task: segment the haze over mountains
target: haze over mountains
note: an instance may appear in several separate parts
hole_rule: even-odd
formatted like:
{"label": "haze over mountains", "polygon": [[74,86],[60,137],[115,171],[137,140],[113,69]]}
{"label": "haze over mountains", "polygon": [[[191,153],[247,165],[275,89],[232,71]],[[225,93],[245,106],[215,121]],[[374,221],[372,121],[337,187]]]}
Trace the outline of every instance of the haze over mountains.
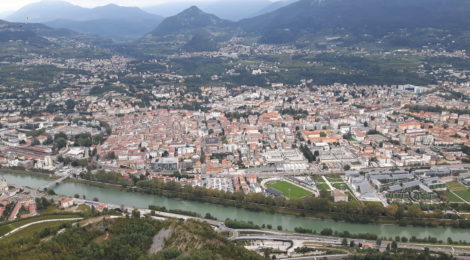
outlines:
{"label": "haze over mountains", "polygon": [[[188,49],[201,50],[212,50],[217,43],[235,36],[243,36],[253,38],[260,42],[277,44],[281,43],[314,44],[319,45],[331,43],[348,46],[359,43],[370,43],[382,46],[414,47],[430,44],[441,44],[452,48],[469,49],[470,36],[470,1],[464,0],[330,0],[291,0],[293,2],[271,3],[258,12],[271,12],[236,22],[224,19],[193,6],[174,16],[163,19],[159,16],[145,12],[138,8],[124,7],[109,5],[91,9],[83,8],[62,2],[43,2],[25,7],[9,17],[10,21],[31,22],[40,22],[56,28],[66,28],[82,33],[97,35],[120,40],[136,40],[144,37],[146,41],[181,41],[194,44],[200,47]],[[239,1],[230,1],[241,5]],[[209,47],[204,48],[204,41]]]}
{"label": "haze over mountains", "polygon": [[8,16],[7,20],[14,22],[33,23],[42,23],[55,28],[67,28],[81,33],[95,35],[110,38],[117,40],[134,40],[141,37],[155,28],[164,18],[157,15],[148,13],[136,7],[124,7],[112,4],[94,8],[85,8],[61,1],[47,2],[40,2],[25,6],[16,12]]}
{"label": "haze over mountains", "polygon": [[173,16],[192,6],[196,6],[206,13],[213,14],[223,19],[234,21],[252,17],[270,12],[277,9],[294,2],[298,0],[282,0],[274,2],[269,0],[239,0],[235,1],[231,0],[219,0],[215,1],[205,2],[195,1],[191,1],[172,3],[164,3],[153,6],[142,8],[147,12],[166,17]]}

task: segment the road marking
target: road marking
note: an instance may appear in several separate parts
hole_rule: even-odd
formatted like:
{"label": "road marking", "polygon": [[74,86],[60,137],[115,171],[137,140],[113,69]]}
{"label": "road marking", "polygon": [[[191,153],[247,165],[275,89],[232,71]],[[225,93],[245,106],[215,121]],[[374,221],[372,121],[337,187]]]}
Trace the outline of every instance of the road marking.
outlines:
{"label": "road marking", "polygon": [[68,221],[81,220],[84,218],[66,218],[64,219],[55,219],[43,220],[35,222],[29,223],[14,229],[7,233],[1,237],[0,238],[1,239],[14,233],[30,226],[37,224],[51,222]]}

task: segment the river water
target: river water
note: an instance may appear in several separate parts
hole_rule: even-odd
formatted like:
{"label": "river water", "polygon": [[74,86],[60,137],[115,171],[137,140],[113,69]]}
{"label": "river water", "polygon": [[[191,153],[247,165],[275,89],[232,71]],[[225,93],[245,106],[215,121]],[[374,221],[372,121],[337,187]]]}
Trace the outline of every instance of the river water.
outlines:
{"label": "river water", "polygon": [[[166,198],[160,196],[138,193],[134,193],[94,186],[93,185],[64,182],[53,189],[58,194],[69,196],[73,196],[74,194],[85,195],[87,199],[97,198],[102,202],[140,208],[146,208],[150,205],[163,206],[169,209],[180,209],[200,213],[203,217],[207,212],[221,220],[228,218],[252,222],[259,225],[266,224],[271,224],[274,228],[280,225],[286,230],[293,231],[295,227],[301,227],[320,231],[325,228],[329,228],[339,231],[348,231],[351,233],[370,233],[386,237],[404,236],[409,238],[413,236],[420,238],[431,236],[446,241],[449,236],[454,240],[465,240],[470,241],[470,229],[460,229],[435,227],[404,227],[395,225],[375,224],[355,224],[328,220],[324,220],[261,212],[255,212],[242,209],[221,206],[205,203]],[[6,179],[7,183],[35,188],[50,182],[50,179],[35,176],[4,173],[0,173],[0,177]]]}

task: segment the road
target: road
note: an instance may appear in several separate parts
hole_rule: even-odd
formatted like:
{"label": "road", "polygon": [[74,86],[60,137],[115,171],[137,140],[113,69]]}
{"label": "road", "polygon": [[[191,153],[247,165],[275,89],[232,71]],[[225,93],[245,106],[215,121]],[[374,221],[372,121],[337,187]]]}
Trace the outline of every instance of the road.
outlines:
{"label": "road", "polygon": [[29,223],[14,229],[7,233],[1,237],[0,238],[1,239],[10,235],[16,232],[33,225],[38,224],[50,222],[70,221],[82,220],[84,218],[66,218],[62,219],[55,219],[43,220],[35,222]]}

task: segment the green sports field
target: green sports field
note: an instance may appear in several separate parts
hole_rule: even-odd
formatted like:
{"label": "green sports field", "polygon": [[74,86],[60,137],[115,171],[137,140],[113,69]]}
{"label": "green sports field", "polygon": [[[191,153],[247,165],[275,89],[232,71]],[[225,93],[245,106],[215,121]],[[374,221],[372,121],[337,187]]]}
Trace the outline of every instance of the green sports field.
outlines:
{"label": "green sports field", "polygon": [[441,193],[445,196],[446,196],[448,201],[452,203],[461,203],[465,201],[463,201],[452,193],[450,192],[443,192],[445,193]]}
{"label": "green sports field", "polygon": [[270,188],[276,189],[277,190],[283,193],[284,196],[290,198],[301,198],[312,194],[311,192],[304,189],[298,186],[292,184],[286,181],[279,181],[266,185]]}
{"label": "green sports field", "polygon": [[446,184],[446,185],[449,189],[453,191],[457,191],[468,190],[464,185],[458,182],[449,182],[447,183]]}
{"label": "green sports field", "polygon": [[453,192],[468,202],[470,202],[470,190],[466,189],[468,190],[463,190],[455,191]]}
{"label": "green sports field", "polygon": [[[462,184],[458,182],[449,182],[445,184],[451,192],[446,192],[444,195],[448,197],[448,201],[451,202],[470,202],[470,190]],[[455,193],[456,195],[452,194]]]}

